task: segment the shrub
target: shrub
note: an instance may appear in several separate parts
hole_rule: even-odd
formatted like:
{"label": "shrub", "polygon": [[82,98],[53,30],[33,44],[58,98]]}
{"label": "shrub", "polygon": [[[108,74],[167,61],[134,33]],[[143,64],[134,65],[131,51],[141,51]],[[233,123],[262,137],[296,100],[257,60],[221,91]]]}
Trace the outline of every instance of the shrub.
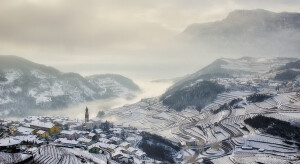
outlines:
{"label": "shrub", "polygon": [[90,151],[88,152],[92,153],[99,154],[100,148],[96,147],[94,147],[88,150]]}

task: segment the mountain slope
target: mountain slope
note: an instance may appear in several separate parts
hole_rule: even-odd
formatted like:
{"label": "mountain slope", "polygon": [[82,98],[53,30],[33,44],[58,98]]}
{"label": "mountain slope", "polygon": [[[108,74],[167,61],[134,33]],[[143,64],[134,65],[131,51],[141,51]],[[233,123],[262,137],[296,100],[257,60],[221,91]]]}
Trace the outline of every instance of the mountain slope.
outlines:
{"label": "mountain slope", "polygon": [[187,87],[180,88],[176,88],[176,87],[169,90],[163,95],[162,95],[161,99],[163,100],[163,104],[168,106],[178,111],[184,110],[188,107],[193,106],[199,111],[214,100],[217,96],[218,94],[223,92],[225,91],[225,87],[216,83],[216,82],[205,81],[201,81]]}
{"label": "mountain slope", "polygon": [[243,54],[243,55],[260,56],[260,55],[267,56],[282,56],[282,54],[295,57],[299,54],[300,50],[299,44],[300,40],[300,13],[289,13],[285,12],[281,13],[277,13],[264,10],[258,9],[256,10],[237,10],[232,12],[223,20],[214,22],[198,24],[193,24],[187,27],[182,34],[182,36],[189,38],[192,44],[195,44],[202,48],[218,53],[234,55],[238,55]]}
{"label": "mountain slope", "polygon": [[129,96],[133,96],[135,92],[141,91],[140,90],[140,89],[132,80],[120,75],[112,74],[104,74],[102,75],[94,75],[86,77],[86,78],[89,82],[95,86],[100,89],[103,88],[105,88],[106,92],[116,96],[118,95],[122,95],[126,94]]}
{"label": "mountain slope", "polygon": [[296,77],[300,75],[300,60],[298,60],[294,62],[290,62],[285,65],[281,67],[276,70],[277,72],[274,78],[274,79],[279,80],[292,80],[296,79]]}
{"label": "mountain slope", "polygon": [[219,94],[225,91],[225,89],[233,89],[230,84],[224,88],[220,82],[218,85],[216,78],[245,78],[254,77],[258,75],[267,74],[272,70],[276,70],[281,67],[290,62],[295,61],[295,58],[262,58],[242,57],[244,58],[235,59],[223,58],[215,60],[215,61],[202,69],[188,76],[177,82],[172,86],[161,96],[160,100],[166,105],[176,110],[182,110],[190,106],[195,106],[197,110],[199,110],[209,103],[213,102],[215,97]]}
{"label": "mountain slope", "polygon": [[[233,11],[223,20],[216,22],[201,24],[194,24],[188,27],[185,31],[187,33],[200,35],[214,33],[230,36],[239,37],[235,35],[238,33],[241,34],[243,33],[254,34],[269,32],[278,32],[282,30],[296,29],[299,30],[300,26],[300,13],[289,13],[285,12],[281,13],[277,13],[260,9],[256,10],[237,10]],[[214,28],[210,27],[214,26]]]}
{"label": "mountain slope", "polygon": [[218,78],[235,77],[253,75],[260,73],[261,74],[269,72],[271,70],[275,70],[284,65],[298,59],[294,58],[257,58],[247,57],[244,57],[236,59],[226,58],[221,58],[216,60],[207,66],[175,83],[172,87],[182,87],[190,85],[191,83],[195,83],[195,81],[204,80],[208,80],[214,78]]}
{"label": "mountain slope", "polygon": [[[14,56],[0,56],[0,113],[3,115],[20,115],[27,111],[35,109],[53,109],[62,108],[70,105],[93,100],[115,96],[120,96],[120,93],[110,89],[112,87],[117,83],[121,85],[123,81],[118,82],[113,80],[109,81],[110,86],[99,86],[92,83],[87,79],[76,73],[63,73],[53,68],[31,62],[22,58]],[[132,87],[127,88],[129,85],[125,82],[123,95],[127,91],[132,94],[136,89],[132,91]]]}

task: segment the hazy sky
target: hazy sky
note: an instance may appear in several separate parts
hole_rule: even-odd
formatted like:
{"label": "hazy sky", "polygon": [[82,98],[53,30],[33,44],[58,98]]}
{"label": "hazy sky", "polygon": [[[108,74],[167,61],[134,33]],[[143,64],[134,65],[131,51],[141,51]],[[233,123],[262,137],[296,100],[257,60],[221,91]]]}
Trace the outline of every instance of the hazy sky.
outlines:
{"label": "hazy sky", "polygon": [[277,12],[285,11],[300,12],[300,1],[296,0],[0,0],[0,54],[7,55],[17,55],[42,64],[53,66],[63,71],[69,71],[78,72],[84,75],[98,73],[119,73],[133,78],[144,79],[154,79],[175,77],[190,73],[200,68],[206,63],[211,61],[216,57],[209,57],[197,52],[191,51],[186,48],[179,48],[177,44],[168,44],[189,25],[193,23],[209,22],[223,19],[231,11],[235,9],[254,9],[261,8]]}

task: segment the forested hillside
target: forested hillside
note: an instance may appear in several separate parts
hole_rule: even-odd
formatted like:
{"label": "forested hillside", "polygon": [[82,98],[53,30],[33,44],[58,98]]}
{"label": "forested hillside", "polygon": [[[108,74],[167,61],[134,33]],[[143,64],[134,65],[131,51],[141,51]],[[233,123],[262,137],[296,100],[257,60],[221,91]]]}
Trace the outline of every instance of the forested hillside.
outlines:
{"label": "forested hillside", "polygon": [[223,92],[225,91],[225,87],[215,82],[207,81],[202,81],[190,86],[176,86],[173,88],[169,89],[166,93],[162,95],[161,99],[163,103],[163,104],[175,109],[175,110],[180,111],[190,106],[195,107],[196,107],[196,109],[200,111],[206,105],[210,103],[216,98],[218,94]]}

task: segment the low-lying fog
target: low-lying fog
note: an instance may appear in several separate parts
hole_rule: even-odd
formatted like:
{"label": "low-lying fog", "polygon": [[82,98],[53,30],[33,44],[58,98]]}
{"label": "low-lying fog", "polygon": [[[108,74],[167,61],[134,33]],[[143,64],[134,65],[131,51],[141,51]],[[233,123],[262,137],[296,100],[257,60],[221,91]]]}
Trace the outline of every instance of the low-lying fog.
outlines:
{"label": "low-lying fog", "polygon": [[86,106],[89,108],[89,112],[90,118],[92,118],[96,117],[99,111],[103,111],[105,112],[110,110],[111,109],[123,106],[123,105],[136,103],[137,102],[144,98],[147,98],[159,96],[166,91],[166,89],[172,85],[172,83],[170,82],[148,82],[136,81],[136,82],[140,87],[142,91],[136,98],[129,100],[128,100],[124,98],[113,98],[98,100],[80,104],[75,106],[62,109],[58,110],[39,110],[36,115],[42,115],[61,116],[65,116],[73,118],[84,119],[85,108]]}

